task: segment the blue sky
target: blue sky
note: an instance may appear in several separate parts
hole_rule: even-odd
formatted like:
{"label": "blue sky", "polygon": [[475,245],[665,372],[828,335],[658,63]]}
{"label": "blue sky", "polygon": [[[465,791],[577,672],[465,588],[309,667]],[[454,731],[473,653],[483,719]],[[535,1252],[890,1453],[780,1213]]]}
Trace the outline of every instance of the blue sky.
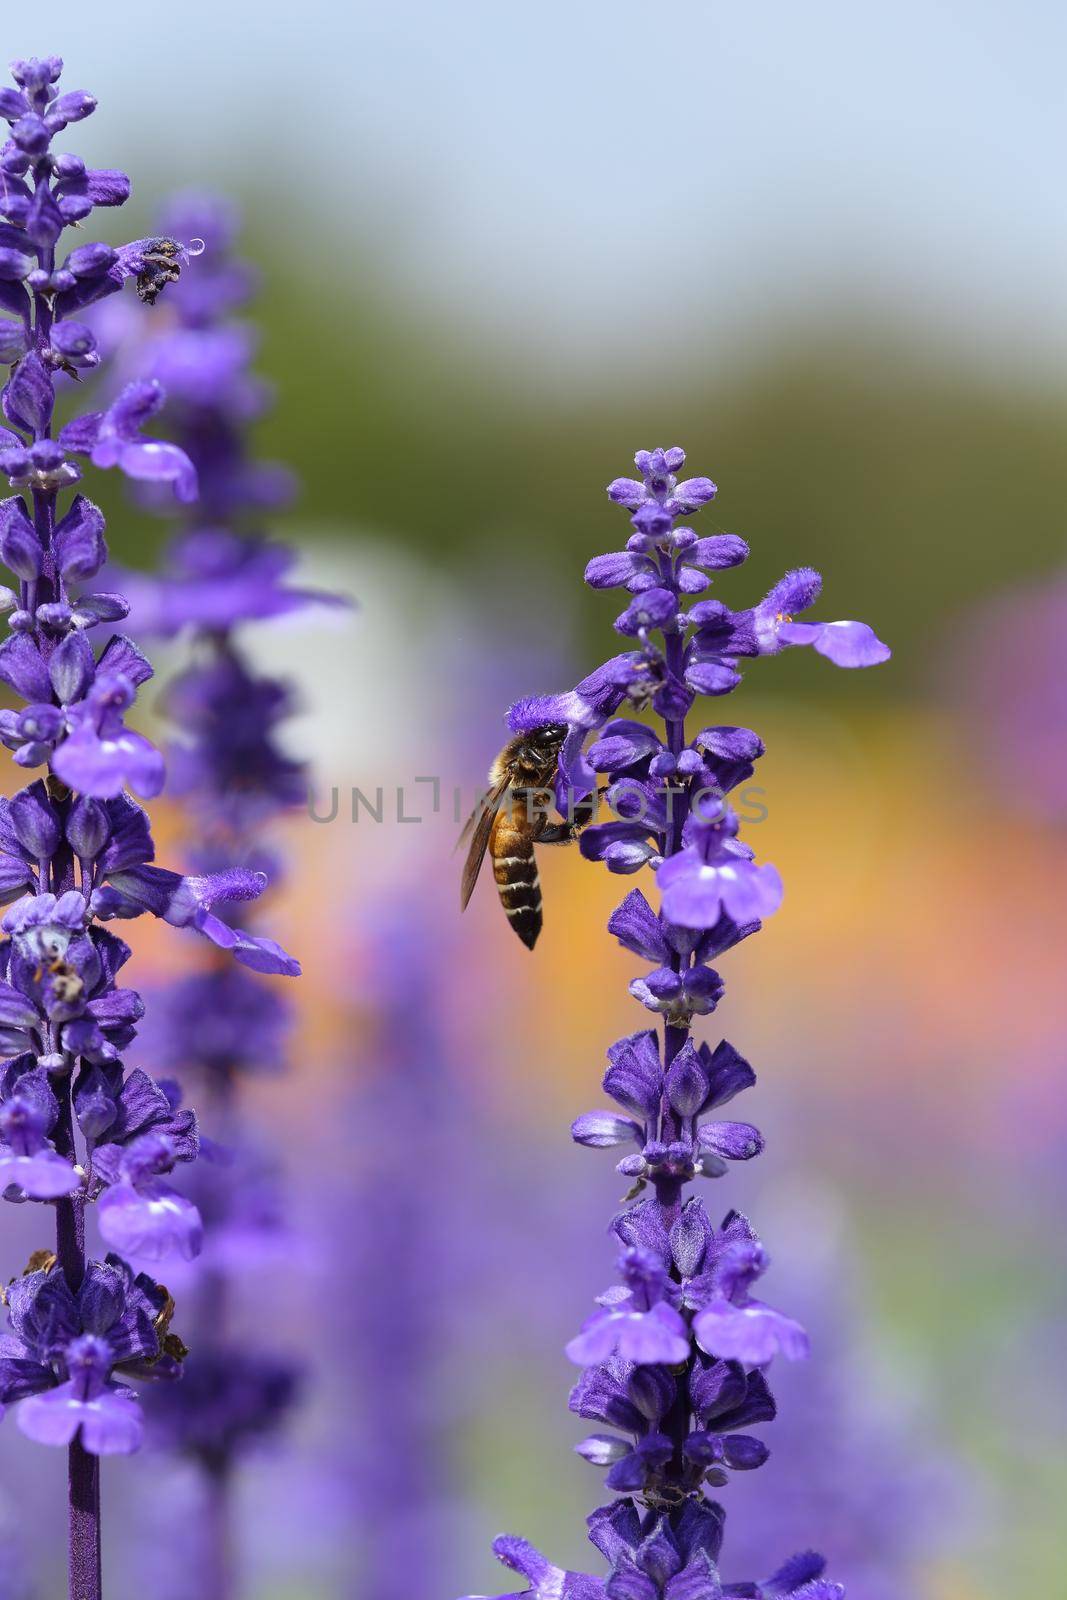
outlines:
{"label": "blue sky", "polygon": [[[505,0],[400,0],[374,6],[310,0],[284,6],[196,0],[175,7],[52,0],[46,24],[5,21],[8,52],[61,50],[72,78],[104,99],[103,111],[71,141],[93,157],[128,165],[141,182],[253,174],[284,215],[330,212],[369,246],[400,293],[556,353],[623,363],[636,343],[669,363],[690,360],[699,330],[753,329],[815,295],[832,305],[874,299],[993,356],[1060,372],[1067,355],[1067,218],[1064,208],[1066,9],[1037,0],[1008,7],[985,0],[902,0],[881,8],[834,0],[737,6],[710,0],[509,3]],[[294,248],[316,249],[316,238],[293,228]]]}

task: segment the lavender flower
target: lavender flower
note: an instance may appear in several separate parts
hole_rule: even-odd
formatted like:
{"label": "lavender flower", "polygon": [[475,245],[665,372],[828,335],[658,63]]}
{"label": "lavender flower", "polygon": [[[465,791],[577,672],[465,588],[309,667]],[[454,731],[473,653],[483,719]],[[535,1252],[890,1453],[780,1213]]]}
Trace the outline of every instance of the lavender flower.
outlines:
{"label": "lavender flower", "polygon": [[0,677],[26,705],[0,712],[0,737],[21,768],[47,770],[0,808],[0,898],[7,902],[0,953],[0,1163],[5,1199],[56,1208],[56,1251],[40,1253],[5,1295],[10,1330],[0,1349],[0,1405],[16,1405],[19,1427],[35,1441],[69,1448],[71,1596],[93,1600],[101,1594],[98,1455],[136,1450],[142,1435],[141,1405],[125,1379],[177,1375],[185,1348],[167,1332],[172,1308],[166,1292],[112,1254],[104,1263],[85,1259],[85,1212],[94,1204],[105,1240],[151,1259],[198,1250],[201,1225],[194,1206],[172,1186],[172,1171],[198,1154],[197,1122],[172,1089],[123,1064],[144,1009],[140,997],[118,981],[131,950],[101,923],[148,913],[194,930],[254,969],[293,973],[297,966],[276,943],[231,926],[216,908],[259,893],[265,881],[260,871],[215,861],[210,871],[187,877],[155,866],[149,818],[124,790],[151,797],[163,786],[161,753],[123,720],[152,668],[140,649],[120,633],[94,649],[88,630],[122,620],[130,608],[121,594],[93,588],[107,556],[103,514],[79,491],[81,457],[188,502],[196,494],[196,467],[182,447],[142,432],[165,400],[159,383],[129,383],[104,410],[72,419],[53,435],[58,388],[100,362],[94,332],[79,316],[131,279],[149,305],[198,250],[166,235],[116,248],[88,241],[62,253],[63,231],[128,198],[129,179],[52,150],[54,136],[96,108],[90,94],[59,91],[59,58],[14,62],[15,87],[0,91],[0,115],[11,127],[0,160],[0,345],[10,374],[1,394],[0,465],[15,492],[0,504],[0,556],[15,581],[0,597],[10,628],[0,647]]}
{"label": "lavender flower", "polygon": [[[708,588],[710,572],[743,562],[748,547],[729,534],[702,539],[678,522],[715,496],[708,478],[678,479],[685,454],[678,448],[637,453],[640,479],[616,479],[607,493],[632,513],[627,548],[591,561],[585,577],[596,588],[625,586],[633,596],[614,624],[636,647],[595,670],[571,692],[521,701],[508,716],[513,731],[565,723],[569,731],[558,760],[557,803],[568,822],[604,772],[614,820],[583,829],[581,853],[620,874],[652,867],[662,896],[659,912],[634,888],[610,918],[609,932],[654,968],[630,985],[635,999],[663,1017],[663,1034],[642,1030],[610,1047],[603,1088],[622,1110],[588,1113],[571,1130],[579,1144],[631,1148],[617,1166],[634,1185],[612,1227],[619,1246],[618,1277],[566,1351],[585,1370],[571,1393],[571,1410],[602,1427],[577,1447],[619,1497],[589,1518],[590,1538],[611,1568],[606,1578],[561,1570],[520,1539],[501,1538],[494,1548],[500,1560],[527,1580],[526,1594],[555,1600],[720,1600],[724,1596],[837,1600],[844,1588],[824,1576],[825,1561],[811,1552],[795,1556],[770,1578],[723,1585],[719,1561],[726,1513],[705,1491],[762,1465],[770,1451],[750,1428],[773,1419],[776,1408],[763,1372],[776,1354],[803,1358],[809,1342],[799,1323],[752,1293],[770,1260],[748,1220],[733,1210],[716,1227],[702,1201],[683,1192],[696,1177],[720,1178],[731,1162],[757,1157],[764,1143],[753,1125],[719,1119],[717,1110],[756,1080],[751,1067],[726,1040],[713,1049],[690,1038],[692,1018],[715,1010],[724,986],[710,962],[754,932],[781,901],[781,879],[743,844],[727,796],[750,773],[764,746],[748,729],[717,725],[688,736],[685,721],[697,694],[723,695],[739,685],[741,660],[805,644],[845,668],[884,662],[889,652],[864,623],[794,623],[818,596],[820,577],[808,568],[788,574],[757,607],[735,612],[718,600],[686,601]],[[616,714],[625,706],[654,712],[664,731]]]}
{"label": "lavender flower", "polygon": [[[147,912],[203,933],[215,948],[203,970],[179,980],[161,995],[153,1040],[157,1056],[195,1089],[213,1140],[189,1187],[213,1239],[190,1286],[198,1340],[179,1404],[159,1390],[150,1415],[154,1443],[195,1461],[202,1476],[211,1548],[195,1578],[196,1592],[213,1600],[233,1592],[234,1575],[227,1557],[230,1483],[245,1453],[284,1422],[298,1391],[299,1374],[289,1359],[251,1344],[233,1323],[241,1266],[254,1259],[256,1241],[284,1236],[273,1166],[253,1153],[241,1102],[245,1075],[283,1066],[291,1017],[287,1002],[259,978],[299,970],[274,941],[232,925],[239,902],[258,896],[275,861],[267,829],[283,813],[305,803],[306,769],[280,749],[277,727],[293,706],[288,685],[251,668],[236,633],[239,624],[280,616],[319,597],[288,583],[292,553],[263,535],[259,517],[284,501],[291,489],[288,474],[251,456],[248,428],[264,407],[268,392],[250,369],[255,341],[237,315],[252,290],[251,274],[233,252],[236,220],[230,207],[213,197],[188,195],[173,202],[167,228],[204,237],[207,248],[195,271],[176,282],[168,297],[173,320],[160,331],[139,327],[126,354],[142,394],[167,389],[169,423],[200,484],[200,500],[186,512],[159,576],[130,576],[131,622],[141,635],[191,636],[191,660],[167,689],[163,705],[177,733],[168,757],[173,789],[188,811],[190,876],[181,877],[140,862],[124,862],[97,894],[98,916],[125,917]],[[189,1212],[156,1195],[151,1148],[138,1146],[120,1171],[124,1226],[132,1232],[144,1214],[144,1200],[170,1205],[168,1221],[179,1249],[192,1230]],[[232,966],[219,952],[228,952],[255,977]]]}
{"label": "lavender flower", "polygon": [[735,1559],[754,1564],[769,1545],[802,1540],[833,1540],[835,1572],[865,1600],[898,1600],[901,1595],[923,1592],[922,1573],[962,1549],[979,1487],[965,1465],[934,1443],[929,1421],[932,1398],[910,1372],[904,1384],[879,1366],[861,1293],[864,1268],[832,1197],[804,1185],[766,1196],[788,1245],[778,1268],[810,1323],[820,1356],[807,1371],[784,1374],[788,1403],[782,1405],[766,1480],[735,1485],[730,1512],[730,1543]]}
{"label": "lavender flower", "polygon": [[105,1263],[89,1263],[77,1291],[72,1291],[65,1273],[53,1256],[15,1281],[3,1295],[12,1332],[5,1341],[0,1373],[0,1405],[17,1404],[20,1431],[40,1443],[68,1446],[79,1436],[85,1449],[95,1455],[126,1454],[140,1446],[143,1428],[141,1408],[132,1391],[114,1376],[177,1377],[184,1348],[167,1330],[173,1306],[166,1292],[143,1274],[137,1275],[118,1257],[110,1254]]}

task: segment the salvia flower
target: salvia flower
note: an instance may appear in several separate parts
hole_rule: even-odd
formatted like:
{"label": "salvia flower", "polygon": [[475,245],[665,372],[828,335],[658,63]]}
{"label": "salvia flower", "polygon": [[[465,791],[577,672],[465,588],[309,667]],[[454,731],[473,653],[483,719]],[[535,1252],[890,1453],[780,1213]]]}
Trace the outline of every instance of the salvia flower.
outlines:
{"label": "salvia flower", "polygon": [[0,1408],[16,1405],[20,1431],[41,1444],[68,1446],[79,1434],[83,1447],[93,1455],[126,1454],[139,1446],[144,1428],[140,1405],[124,1379],[128,1376],[170,1378],[177,1376],[183,1348],[168,1330],[172,1306],[165,1291],[144,1274],[135,1275],[119,1257],[111,1255],[103,1262],[89,1262],[77,1291],[72,1291],[60,1264],[50,1257],[10,1285],[3,1296],[11,1332],[0,1342]]}
{"label": "salvia flower", "polygon": [[0,91],[0,116],[10,127],[0,153],[0,359],[9,370],[0,395],[0,468],[13,492],[0,502],[0,560],[12,577],[0,594],[9,629],[0,644],[0,677],[17,701],[0,712],[0,738],[19,768],[39,771],[0,808],[0,1057],[0,1185],[8,1201],[55,1208],[56,1248],[5,1292],[11,1330],[0,1349],[0,1405],[16,1406],[21,1431],[43,1444],[69,1446],[71,1592],[80,1600],[97,1600],[101,1592],[98,1455],[134,1451],[142,1438],[141,1406],[126,1379],[177,1374],[185,1349],[167,1332],[172,1307],[167,1293],[112,1254],[102,1263],[85,1257],[85,1214],[96,1215],[105,1242],[150,1260],[193,1256],[200,1247],[201,1223],[195,1205],[174,1186],[173,1173],[199,1153],[198,1123],[173,1090],[128,1061],[145,1006],[120,980],[130,948],[102,922],[148,913],[204,936],[218,958],[289,976],[299,969],[275,941],[234,928],[224,915],[233,902],[258,895],[266,882],[259,865],[218,859],[188,876],[156,866],[148,816],[126,791],[151,799],[164,786],[164,757],[127,719],[153,667],[133,640],[111,629],[129,614],[129,601],[100,579],[108,557],[104,516],[79,485],[84,474],[116,467],[126,478],[182,506],[197,497],[197,470],[186,448],[153,432],[166,400],[165,386],[150,374],[126,382],[101,409],[60,419],[76,380],[102,366],[90,310],[132,280],[145,305],[174,283],[202,244],[164,234],[116,247],[92,240],[87,226],[97,208],[123,205],[131,189],[126,175],[53,149],[55,137],[96,109],[91,94],[59,88],[63,62],[52,57],[13,62],[14,87]]}
{"label": "salvia flower", "polygon": [[[129,382],[82,435],[82,447],[135,479],[138,502],[159,509],[169,473],[184,509],[159,573],[122,575],[138,637],[181,637],[192,644],[188,662],[167,687],[161,703],[175,734],[167,755],[171,789],[186,810],[186,874],[159,868],[132,848],[100,874],[92,905],[100,920],[153,916],[201,935],[202,967],[160,992],[149,1042],[156,1058],[194,1089],[207,1129],[206,1154],[177,1191],[168,1173],[181,1152],[173,1126],[161,1120],[111,1156],[116,1177],[100,1217],[128,1247],[166,1232],[186,1259],[196,1255],[202,1214],[208,1246],[185,1280],[194,1300],[196,1344],[180,1397],[159,1389],[149,1410],[154,1444],[192,1459],[207,1512],[203,1583],[213,1593],[226,1589],[230,1470],[264,1437],[283,1424],[300,1388],[293,1361],[251,1341],[234,1309],[242,1300],[242,1279],[270,1250],[285,1251],[286,1209],[272,1156],[256,1149],[245,1124],[242,1087],[246,1075],[284,1068],[291,1017],[288,1002],[262,978],[296,975],[299,965],[276,941],[241,926],[245,904],[259,898],[277,864],[270,833],[280,816],[306,802],[307,772],[281,745],[278,728],[294,707],[290,685],[251,664],[238,629],[328,599],[292,582],[293,552],[267,535],[260,518],[286,501],[293,487],[287,472],[253,456],[248,431],[266,407],[270,391],[252,369],[256,338],[239,316],[253,288],[252,273],[234,252],[236,220],[232,207],[212,196],[189,194],[171,201],[166,232],[207,241],[204,256],[168,293],[169,320],[142,317],[118,331]],[[156,446],[139,432],[166,392],[169,447]]]}
{"label": "salvia flower", "polygon": [[645,1028],[611,1045],[602,1087],[618,1108],[585,1113],[571,1127],[578,1144],[622,1152],[617,1169],[632,1182],[625,1206],[611,1225],[619,1247],[616,1281],[566,1349],[583,1372],[571,1395],[571,1410],[601,1426],[577,1446],[618,1497],[589,1519],[590,1538],[611,1569],[603,1578],[559,1569],[520,1538],[499,1539],[495,1552],[542,1600],[722,1600],[733,1597],[839,1600],[843,1587],[825,1577],[822,1556],[798,1554],[767,1579],[726,1583],[720,1563],[726,1513],[706,1492],[764,1464],[770,1448],[755,1429],[777,1414],[765,1371],[776,1356],[806,1357],[809,1339],[799,1323],[752,1292],[769,1266],[769,1255],[746,1217],[733,1210],[716,1226],[702,1199],[684,1193],[689,1182],[726,1176],[731,1164],[759,1156],[765,1144],[755,1125],[722,1117],[720,1110],[756,1081],[751,1065],[725,1039],[713,1047],[690,1036],[693,1019],[715,1011],[725,987],[712,962],[752,934],[782,903],[782,880],[742,839],[728,795],[750,776],[765,747],[752,730],[718,721],[691,734],[686,719],[698,695],[722,697],[740,685],[744,660],[807,644],[839,667],[869,666],[890,654],[865,623],[795,621],[818,597],[822,580],[809,568],[790,572],[755,606],[741,611],[703,596],[715,574],[745,561],[745,541],[725,533],[702,538],[684,522],[717,493],[709,478],[682,476],[685,453],[675,448],[638,452],[639,477],[614,480],[608,496],[632,515],[627,548],[591,560],[585,576],[594,589],[623,587],[630,595],[614,629],[633,644],[564,693],[529,697],[510,709],[511,732],[565,726],[556,779],[557,806],[570,825],[603,776],[612,818],[580,829],[582,855],[626,876],[651,868],[660,895],[659,910],[635,887],[609,919],[609,933],[651,967],[629,984],[634,999],[662,1019],[662,1033]]}

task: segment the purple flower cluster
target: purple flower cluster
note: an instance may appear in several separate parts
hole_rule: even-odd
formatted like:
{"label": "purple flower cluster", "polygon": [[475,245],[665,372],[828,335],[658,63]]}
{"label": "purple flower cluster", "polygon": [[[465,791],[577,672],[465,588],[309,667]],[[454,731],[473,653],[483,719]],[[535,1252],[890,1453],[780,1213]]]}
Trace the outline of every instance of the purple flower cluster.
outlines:
{"label": "purple flower cluster", "polygon": [[129,1453],[139,1447],[143,1430],[141,1406],[124,1377],[165,1378],[178,1377],[185,1347],[168,1330],[173,1305],[164,1289],[113,1254],[102,1262],[88,1262],[79,1287],[73,1291],[62,1267],[48,1255],[7,1289],[5,1299],[11,1332],[4,1340],[4,1403],[19,1401],[18,1422],[25,1435],[41,1443],[68,1447],[78,1435],[85,1450],[94,1454]]}
{"label": "purple flower cluster", "polygon": [[[176,734],[167,756],[172,792],[182,800],[189,821],[188,859],[197,881],[215,882],[223,862],[237,862],[239,875],[278,877],[269,826],[307,799],[306,769],[281,749],[277,727],[293,706],[290,687],[252,667],[237,636],[240,625],[277,617],[320,597],[289,583],[293,552],[264,536],[259,520],[289,497],[289,474],[252,456],[248,432],[270,395],[251,369],[255,339],[238,315],[253,289],[252,274],[234,251],[237,219],[225,201],[192,193],[173,200],[164,226],[184,236],[193,233],[205,240],[204,257],[168,293],[169,320],[134,329],[124,354],[141,378],[167,388],[169,427],[196,469],[201,498],[185,514],[158,576],[129,575],[133,624],[140,635],[181,636],[191,642],[190,661],[168,686],[162,701]],[[224,1592],[230,1471],[246,1451],[283,1421],[297,1393],[299,1374],[288,1358],[256,1347],[231,1313],[240,1299],[240,1278],[285,1231],[273,1165],[252,1148],[240,1089],[247,1076],[284,1068],[292,1008],[277,990],[215,955],[199,970],[179,978],[158,995],[153,1043],[162,1063],[192,1085],[211,1140],[190,1186],[207,1221],[209,1245],[189,1284],[195,1345],[179,1399],[157,1392],[150,1413],[154,1442],[199,1463],[220,1548],[206,1550],[201,1593]],[[203,932],[259,975],[296,971],[295,963],[263,958],[270,941],[242,933],[229,922],[244,881],[237,875]]]}
{"label": "purple flower cluster", "polygon": [[108,556],[103,515],[78,488],[81,456],[188,501],[197,494],[197,470],[185,449],[141,432],[165,398],[155,379],[130,382],[107,407],[52,430],[58,393],[100,360],[94,332],[80,316],[131,278],[149,305],[196,251],[167,235],[118,248],[90,242],[61,250],[63,231],[129,196],[128,178],[51,149],[55,134],[94,111],[90,94],[59,91],[59,58],[14,62],[15,88],[0,89],[0,115],[11,127],[0,155],[0,342],[10,373],[0,398],[7,427],[0,429],[0,467],[15,492],[0,504],[0,558],[14,577],[0,596],[10,630],[0,646],[0,678],[25,704],[0,712],[0,736],[21,768],[46,770],[0,808],[0,897],[7,903],[0,949],[0,1164],[5,1199],[55,1207],[56,1253],[41,1252],[4,1295],[11,1331],[0,1343],[0,1406],[17,1405],[21,1430],[42,1443],[70,1446],[72,1594],[99,1594],[99,1507],[95,1455],[135,1450],[142,1435],[140,1406],[124,1377],[176,1376],[184,1350],[167,1332],[171,1308],[167,1293],[111,1255],[103,1262],[85,1260],[85,1215],[93,1205],[105,1242],[144,1259],[196,1255],[201,1241],[200,1216],[169,1175],[198,1154],[198,1125],[173,1086],[124,1063],[145,1007],[119,977],[131,950],[105,923],[149,914],[202,936],[256,972],[294,973],[297,965],[274,941],[235,928],[223,912],[259,894],[267,881],[260,867],[213,860],[192,876],[157,867],[148,816],[125,790],[152,797],[164,784],[162,755],[124,720],[152,668],[141,650],[120,633],[94,646],[89,634],[128,615],[126,597],[94,586]]}
{"label": "purple flower cluster", "polygon": [[[684,1195],[696,1177],[717,1178],[764,1148],[756,1127],[719,1117],[720,1109],[756,1081],[751,1067],[730,1043],[698,1044],[691,1037],[692,1018],[713,1013],[725,988],[711,962],[754,932],[781,902],[782,882],[742,841],[728,794],[751,775],[764,745],[750,729],[714,724],[690,736],[685,721],[697,695],[721,696],[738,686],[742,659],[807,644],[841,667],[869,666],[888,659],[889,651],[862,622],[795,622],[817,599],[821,579],[808,568],[788,573],[757,606],[737,612],[703,595],[714,573],[746,559],[745,542],[725,533],[701,538],[684,522],[717,492],[707,478],[679,479],[685,454],[677,448],[638,452],[639,479],[617,479],[608,496],[632,514],[627,549],[591,560],[585,578],[596,589],[624,586],[632,595],[614,627],[635,646],[605,663],[569,693],[520,700],[508,715],[513,733],[564,723],[569,731],[558,761],[557,804],[568,820],[605,774],[612,820],[582,830],[581,853],[624,875],[650,866],[660,890],[659,911],[635,888],[612,915],[608,930],[652,968],[629,986],[634,998],[662,1019],[662,1034],[642,1029],[610,1047],[603,1087],[618,1108],[579,1116],[571,1132],[581,1145],[627,1149],[617,1169],[633,1182],[627,1206],[614,1220],[618,1275],[567,1350],[584,1370],[570,1397],[571,1410],[599,1426],[577,1449],[601,1469],[618,1498],[589,1518],[590,1539],[610,1565],[606,1578],[562,1571],[519,1539],[501,1538],[494,1550],[540,1600],[721,1600],[725,1596],[838,1600],[844,1589],[824,1576],[824,1559],[810,1552],[793,1557],[768,1580],[723,1584],[719,1568],[725,1513],[705,1492],[765,1463],[768,1447],[751,1430],[776,1414],[764,1371],[776,1355],[803,1358],[809,1346],[803,1327],[754,1293],[770,1259],[748,1220],[733,1210],[716,1226],[701,1199]],[[653,713],[660,726],[616,715],[623,707]]]}

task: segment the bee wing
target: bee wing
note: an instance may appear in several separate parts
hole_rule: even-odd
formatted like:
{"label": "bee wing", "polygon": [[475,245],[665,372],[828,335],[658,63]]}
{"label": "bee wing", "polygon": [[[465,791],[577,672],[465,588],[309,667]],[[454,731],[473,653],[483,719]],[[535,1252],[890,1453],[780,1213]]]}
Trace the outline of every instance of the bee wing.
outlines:
{"label": "bee wing", "polygon": [[480,805],[472,813],[460,836],[457,846],[470,837],[470,844],[464,866],[461,884],[461,909],[466,909],[474,889],[489,842],[494,821],[508,788],[506,777],[488,793]]}

